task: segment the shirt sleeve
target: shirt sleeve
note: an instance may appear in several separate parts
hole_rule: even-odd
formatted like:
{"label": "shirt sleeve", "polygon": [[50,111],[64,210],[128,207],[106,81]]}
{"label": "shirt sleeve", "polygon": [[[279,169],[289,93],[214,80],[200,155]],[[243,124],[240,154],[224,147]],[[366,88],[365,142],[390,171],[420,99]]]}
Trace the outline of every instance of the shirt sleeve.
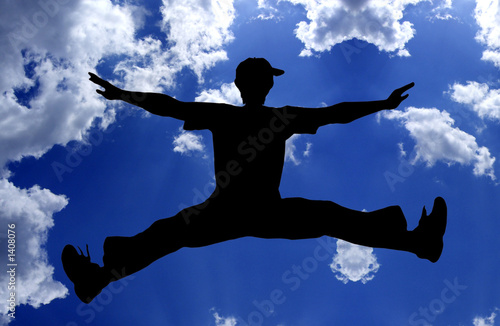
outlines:
{"label": "shirt sleeve", "polygon": [[315,117],[314,111],[315,109],[310,108],[294,107],[290,106],[286,106],[279,109],[282,116],[284,122],[289,122],[288,128],[290,133],[301,134],[316,134],[317,130],[320,125]]}

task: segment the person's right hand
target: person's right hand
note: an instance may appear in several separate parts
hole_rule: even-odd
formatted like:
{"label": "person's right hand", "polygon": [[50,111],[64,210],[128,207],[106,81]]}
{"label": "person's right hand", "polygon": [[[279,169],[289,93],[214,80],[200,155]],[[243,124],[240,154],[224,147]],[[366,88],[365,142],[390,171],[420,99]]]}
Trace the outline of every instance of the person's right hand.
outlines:
{"label": "person's right hand", "polygon": [[396,109],[400,104],[403,101],[409,96],[408,94],[404,95],[402,95],[404,92],[411,88],[415,85],[414,82],[413,82],[404,86],[393,91],[387,100],[388,105],[388,109]]}
{"label": "person's right hand", "polygon": [[114,100],[121,99],[121,89],[118,88],[107,81],[106,81],[94,74],[90,72],[89,71],[90,78],[89,80],[98,85],[104,88],[104,91],[97,89],[96,92],[104,97],[109,100]]}

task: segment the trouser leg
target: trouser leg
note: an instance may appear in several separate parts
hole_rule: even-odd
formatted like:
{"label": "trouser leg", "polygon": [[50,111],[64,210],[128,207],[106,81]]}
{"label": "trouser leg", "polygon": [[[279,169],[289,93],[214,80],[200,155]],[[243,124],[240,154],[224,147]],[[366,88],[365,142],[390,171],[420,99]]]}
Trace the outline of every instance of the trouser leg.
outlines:
{"label": "trouser leg", "polygon": [[253,228],[254,236],[264,238],[306,239],[327,236],[338,238],[349,242],[365,246],[410,251],[411,234],[407,229],[407,223],[400,206],[392,206],[371,212],[364,212],[349,209],[330,201],[310,200],[299,198],[286,198],[281,200],[279,205],[265,213],[256,223],[263,225]]}
{"label": "trouser leg", "polygon": [[146,267],[157,260],[184,247],[202,247],[228,240],[239,238],[244,235],[239,231],[236,213],[232,217],[234,209],[223,209],[215,205],[208,206],[202,204],[182,210],[174,216],[156,221],[144,231],[132,237],[107,237],[104,244],[104,255],[103,259],[105,270],[119,270],[123,278]]}

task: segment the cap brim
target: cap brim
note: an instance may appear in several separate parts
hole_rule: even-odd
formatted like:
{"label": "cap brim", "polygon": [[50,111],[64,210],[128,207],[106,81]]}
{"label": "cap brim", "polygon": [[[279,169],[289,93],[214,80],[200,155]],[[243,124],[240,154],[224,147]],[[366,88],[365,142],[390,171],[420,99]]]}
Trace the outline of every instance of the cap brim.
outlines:
{"label": "cap brim", "polygon": [[284,70],[279,69],[275,68],[272,68],[273,77],[274,76],[280,76],[284,74]]}

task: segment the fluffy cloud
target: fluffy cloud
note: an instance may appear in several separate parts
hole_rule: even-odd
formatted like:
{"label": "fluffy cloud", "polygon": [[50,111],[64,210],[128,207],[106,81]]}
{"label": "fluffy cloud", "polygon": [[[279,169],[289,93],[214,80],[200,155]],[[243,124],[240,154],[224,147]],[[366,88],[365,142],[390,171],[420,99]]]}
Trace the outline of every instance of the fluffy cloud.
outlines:
{"label": "fluffy cloud", "polygon": [[285,161],[290,161],[294,163],[295,165],[299,165],[300,164],[300,160],[295,156],[296,149],[296,145],[293,143],[301,136],[298,134],[294,134],[286,141],[285,154]]}
{"label": "fluffy cloud", "polygon": [[479,30],[476,36],[476,40],[485,45],[486,49],[483,53],[482,59],[493,62],[495,66],[500,68],[500,6],[498,0],[476,0],[476,6],[474,14],[476,21],[479,26]]}
{"label": "fluffy cloud", "polygon": [[237,321],[236,318],[232,317],[224,317],[220,316],[218,312],[217,313],[213,307],[211,310],[211,311],[215,320],[215,325],[218,326],[235,326],[237,325]]}
{"label": "fluffy cloud", "polygon": [[[54,225],[53,214],[58,212],[66,206],[69,201],[64,196],[56,195],[45,189],[35,186],[29,189],[20,189],[4,179],[0,179],[0,243],[7,243],[7,224],[15,224],[16,245],[15,258],[19,268],[16,268],[16,296],[17,304],[28,304],[36,308],[48,303],[57,298],[64,298],[68,293],[68,289],[61,283],[53,279],[54,267],[49,264],[46,250],[42,248],[46,244],[49,230]],[[7,302],[10,291],[7,290],[7,286],[1,286],[0,291],[0,298],[2,302]],[[6,285],[10,282],[8,273],[1,273],[0,278],[0,284]],[[1,304],[0,309],[0,315],[6,322],[7,304]],[[0,254],[2,261],[7,262],[7,252],[3,250]]]}
{"label": "fluffy cloud", "polygon": [[410,107],[403,111],[396,110],[383,112],[382,116],[388,119],[400,121],[405,128],[409,131],[410,135],[416,143],[414,150],[416,155],[412,162],[414,164],[419,161],[426,162],[428,166],[433,166],[436,161],[442,161],[450,165],[456,163],[463,165],[474,164],[473,173],[477,176],[487,176],[494,180],[496,179],[493,166],[495,158],[491,156],[488,148],[484,147],[479,147],[475,137],[453,126],[454,122],[447,111],[440,111],[435,108],[420,108]]}
{"label": "fluffy cloud", "polygon": [[306,10],[309,22],[301,21],[295,31],[296,36],[304,43],[305,47],[300,56],[309,56],[316,52],[328,51],[335,45],[354,38],[373,44],[382,51],[393,52],[400,56],[409,56],[409,52],[405,48],[406,43],[413,37],[415,32],[410,22],[406,21],[401,22],[405,8],[410,4],[415,4],[424,0],[403,0],[389,1],[367,0],[343,0],[339,1],[319,0],[286,0],[297,5],[303,5]]}
{"label": "fluffy cloud", "polygon": [[306,149],[303,153],[304,158],[305,157],[309,157],[311,152],[312,144],[313,143],[307,142],[306,145]]}
{"label": "fluffy cloud", "polygon": [[334,257],[330,267],[336,278],[344,283],[350,281],[355,282],[360,281],[364,284],[374,278],[374,275],[378,270],[380,266],[374,254],[372,248],[356,245],[339,239],[337,242],[337,253]]}
{"label": "fluffy cloud", "polygon": [[220,89],[210,89],[201,91],[199,95],[195,99],[196,102],[226,103],[236,105],[242,105],[241,95],[234,83],[225,83],[221,85]]}
{"label": "fluffy cloud", "polygon": [[[494,312],[488,317],[475,317],[473,321],[473,325],[476,326],[494,326],[494,321],[496,317],[496,312]],[[498,310],[497,308],[496,310]]]}
{"label": "fluffy cloud", "polygon": [[105,104],[96,97],[90,82],[86,81],[87,71],[94,70],[100,59],[106,55],[123,53],[130,50],[136,25],[132,17],[134,10],[111,5],[109,1],[75,2],[64,4],[54,1],[40,1],[37,7],[29,1],[16,1],[13,5],[1,3],[2,28],[5,32],[0,34],[0,51],[5,59],[0,64],[2,75],[0,79],[0,99],[3,103],[0,122],[0,165],[4,166],[8,160],[19,160],[26,156],[40,157],[55,144],[65,145],[72,140],[82,140],[85,133],[97,119],[106,120],[105,126],[112,121],[113,114],[105,113]]}
{"label": "fluffy cloud", "polygon": [[227,53],[221,47],[234,39],[233,35],[229,29],[231,26],[235,17],[235,12],[232,0],[216,0],[212,1],[192,0],[164,0],[161,10],[163,17],[162,26],[162,30],[167,33],[167,39],[175,44],[170,50],[175,56],[182,66],[189,66],[196,74],[200,79],[203,70],[211,67],[220,60],[227,60]]}
{"label": "fluffy cloud", "polygon": [[175,86],[175,75],[186,67],[192,70],[197,77],[199,82],[203,82],[203,72],[214,66],[217,62],[227,60],[227,54],[223,47],[234,39],[230,28],[235,18],[235,11],[232,0],[216,0],[212,1],[196,0],[163,0],[163,4],[160,9],[162,16],[162,20],[159,24],[165,36],[164,41],[150,37],[139,40],[134,53],[127,59],[121,61],[115,68],[115,73],[124,74],[125,88],[152,91],[160,91],[162,87],[171,88]]}
{"label": "fluffy cloud", "polygon": [[[298,134],[294,134],[286,141],[285,154],[285,162],[291,162],[295,165],[300,165],[301,163],[300,154],[297,154],[297,142],[301,137],[303,135]],[[301,155],[303,157],[309,157],[311,151],[312,143],[308,142],[305,145],[305,151],[304,149]]]}
{"label": "fluffy cloud", "polygon": [[[281,19],[281,15],[277,15],[279,12],[279,10],[275,8],[273,4],[271,4],[269,0],[258,0],[257,2],[257,6],[260,12],[261,12],[258,16],[257,18],[262,20],[277,19]],[[276,1],[279,2],[279,0]]]}
{"label": "fluffy cloud", "polygon": [[174,147],[173,151],[181,153],[181,154],[190,155],[194,152],[204,152],[205,147],[203,143],[203,139],[202,135],[198,135],[192,132],[180,129],[180,134],[174,137],[173,143]]}
{"label": "fluffy cloud", "polygon": [[496,120],[500,122],[500,89],[490,89],[487,84],[468,81],[465,85],[456,83],[451,86],[449,92],[451,97],[455,102],[467,105],[482,118],[487,118],[492,120]]}
{"label": "fluffy cloud", "polygon": [[436,7],[431,10],[431,15],[430,19],[433,20],[433,19],[444,20],[454,19],[453,15],[450,12],[452,8],[452,0],[442,0]]}

